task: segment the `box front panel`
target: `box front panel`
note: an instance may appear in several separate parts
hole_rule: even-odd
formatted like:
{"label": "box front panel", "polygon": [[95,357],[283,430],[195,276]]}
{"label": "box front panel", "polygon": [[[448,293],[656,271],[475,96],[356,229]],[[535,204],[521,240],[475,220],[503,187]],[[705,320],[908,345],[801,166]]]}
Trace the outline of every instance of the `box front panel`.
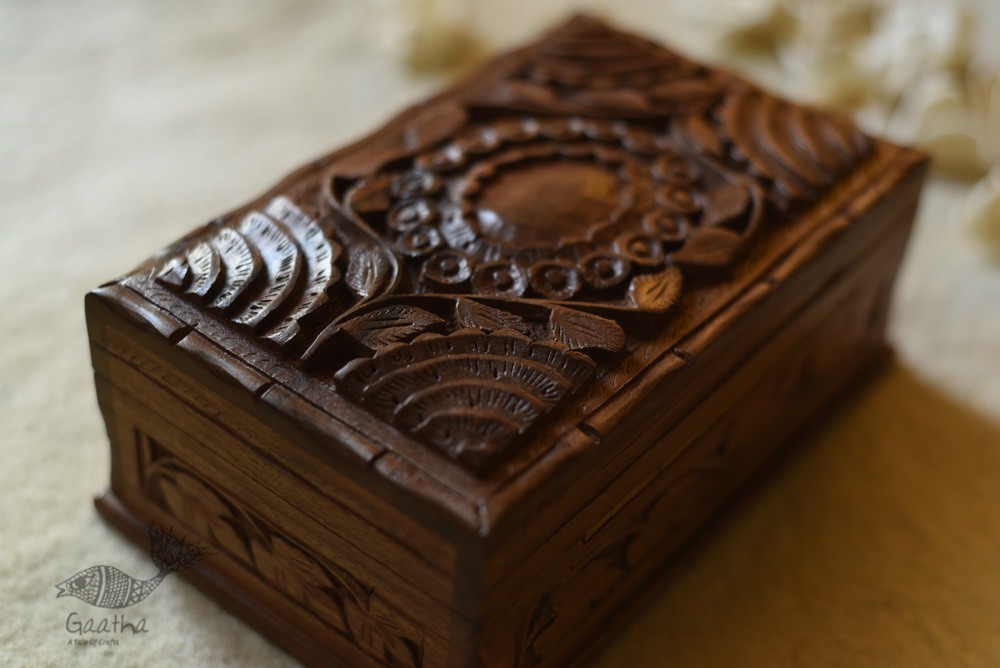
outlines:
{"label": "box front panel", "polygon": [[[142,536],[145,532],[142,521],[172,526],[192,540],[201,540],[216,553],[191,573],[192,580],[295,655],[315,665],[465,665],[461,657],[472,646],[473,626],[451,608],[459,580],[444,571],[455,560],[446,546],[420,551],[390,539],[368,519],[357,515],[332,496],[287,475],[280,460],[269,457],[288,447],[281,437],[245,413],[236,416],[233,405],[162,358],[163,351],[147,349],[125,321],[101,320],[101,344],[92,346],[98,394],[112,444],[112,488],[101,508],[113,521]],[[337,489],[337,478],[327,478],[327,487]]]}

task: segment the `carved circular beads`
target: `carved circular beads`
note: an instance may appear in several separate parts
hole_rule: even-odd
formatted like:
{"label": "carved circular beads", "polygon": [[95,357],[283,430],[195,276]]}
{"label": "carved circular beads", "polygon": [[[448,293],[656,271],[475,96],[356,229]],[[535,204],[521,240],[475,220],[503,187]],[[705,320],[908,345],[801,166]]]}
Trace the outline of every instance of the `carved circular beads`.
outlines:
{"label": "carved circular beads", "polygon": [[388,220],[391,228],[397,231],[406,231],[418,225],[425,225],[431,223],[437,215],[437,211],[424,199],[405,201],[397,205],[390,211]]}
{"label": "carved circular beads", "polygon": [[450,288],[462,284],[472,276],[472,269],[467,257],[459,252],[451,250],[443,250],[435,254],[426,260],[423,267],[423,277],[425,281],[432,285],[442,288]]}
{"label": "carved circular beads", "polygon": [[590,285],[599,290],[610,288],[621,284],[628,276],[631,270],[631,264],[628,259],[617,255],[595,252],[584,257],[580,260],[580,264],[584,278]]}
{"label": "carved circular beads", "polygon": [[509,262],[488,262],[477,267],[473,276],[473,285],[476,293],[512,298],[523,296],[528,286],[528,278],[526,272],[517,265]]}
{"label": "carved circular beads", "polygon": [[[533,297],[559,301],[578,299],[629,303],[624,292],[633,276],[656,271],[670,262],[670,254],[680,250],[705,209],[705,188],[718,183],[718,176],[705,180],[702,166],[683,153],[665,127],[597,118],[508,116],[466,127],[449,142],[413,157],[410,169],[361,179],[347,195],[345,203],[376,224],[381,205],[385,232],[401,255],[415,260],[410,278],[423,284],[423,290],[453,292],[460,289],[501,298]],[[536,207],[537,198],[547,198],[555,191],[550,206]],[[542,218],[551,209],[555,220]]]}
{"label": "carved circular beads", "polygon": [[434,227],[424,226],[419,227],[415,227],[406,232],[399,240],[398,245],[400,251],[405,255],[411,257],[419,257],[428,254],[438,247],[442,242],[440,233]]}
{"label": "carved circular beads", "polygon": [[566,261],[554,260],[546,260],[535,263],[531,268],[529,274],[532,288],[539,293],[552,299],[561,300],[567,300],[573,297],[579,290],[581,286],[581,278],[580,273],[575,264]]}

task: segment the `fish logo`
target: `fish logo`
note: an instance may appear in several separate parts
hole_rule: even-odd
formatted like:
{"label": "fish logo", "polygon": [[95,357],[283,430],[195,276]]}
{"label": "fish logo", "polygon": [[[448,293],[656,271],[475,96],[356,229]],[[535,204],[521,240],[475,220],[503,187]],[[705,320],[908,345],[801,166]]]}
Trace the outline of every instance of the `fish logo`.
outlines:
{"label": "fish logo", "polygon": [[54,586],[59,590],[57,597],[73,596],[93,606],[110,609],[120,609],[134,605],[147,598],[169,574],[184,570],[195,565],[212,554],[198,544],[193,545],[186,543],[175,535],[172,529],[162,530],[151,524],[149,528],[152,561],[159,571],[154,577],[144,580],[138,580],[112,566],[100,565],[87,568]]}

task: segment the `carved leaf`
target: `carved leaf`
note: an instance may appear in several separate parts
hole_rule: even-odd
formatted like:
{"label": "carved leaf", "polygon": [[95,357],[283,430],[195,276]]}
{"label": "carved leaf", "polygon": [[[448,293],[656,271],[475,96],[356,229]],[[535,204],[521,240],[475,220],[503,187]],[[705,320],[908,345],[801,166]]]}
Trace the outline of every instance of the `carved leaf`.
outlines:
{"label": "carved leaf", "polygon": [[392,179],[384,175],[380,175],[364,179],[356,183],[345,195],[347,204],[353,211],[360,213],[382,212],[387,210],[391,204],[391,199],[389,190]]}
{"label": "carved leaf", "polygon": [[705,152],[718,158],[723,157],[726,149],[706,113],[695,113],[678,119],[671,125],[674,135],[679,137],[679,141],[683,144],[691,146],[692,150]]}
{"label": "carved leaf", "polygon": [[673,255],[674,260],[677,264],[708,267],[721,267],[729,264],[734,261],[742,247],[743,239],[741,235],[722,227],[699,227],[694,230],[682,249]]}
{"label": "carved leaf", "polygon": [[466,299],[458,299],[455,311],[455,318],[460,327],[467,327],[476,328],[488,332],[505,329],[512,329],[524,332],[526,328],[524,321],[520,316]]}
{"label": "carved leaf", "polygon": [[709,191],[703,195],[704,214],[702,220],[702,226],[713,226],[722,225],[735,220],[745,213],[750,203],[750,195],[745,187],[735,184],[726,184]]}
{"label": "carved leaf", "polygon": [[393,343],[399,342],[436,326],[443,325],[445,321],[432,313],[416,307],[401,305],[392,305],[371,311],[347,321],[340,327],[361,344],[372,350],[377,350]]}
{"label": "carved leaf", "polygon": [[416,668],[422,665],[422,648],[406,634],[408,630],[403,624],[398,624],[389,616],[377,616],[370,611],[361,618],[360,622],[352,627],[355,641],[370,655],[390,666],[398,666],[406,668]]}
{"label": "carved leaf", "polygon": [[681,273],[676,267],[672,266],[659,273],[639,275],[633,278],[629,288],[628,298],[635,308],[642,311],[663,312],[669,309],[675,302],[680,294],[681,284]]}
{"label": "carved leaf", "polygon": [[291,540],[276,532],[262,520],[246,512],[233,501],[178,463],[174,456],[162,456],[152,464],[144,493],[195,534],[239,561],[252,565],[258,575],[376,660],[395,666],[419,666],[423,658],[422,631],[418,624],[374,595],[375,590],[335,563],[319,561]]}
{"label": "carved leaf", "polygon": [[328,604],[320,587],[327,584],[322,567],[300,548],[281,536],[270,535],[267,543],[251,542],[251,548],[255,565],[262,578],[307,609],[321,616],[324,622],[342,632],[348,631],[345,616],[341,607]]}
{"label": "carved leaf", "polygon": [[545,631],[556,621],[558,614],[552,603],[553,596],[551,592],[546,592],[538,600],[530,616],[525,622],[520,634],[520,652],[515,661],[515,668],[533,668],[541,663],[543,656],[538,645],[543,638]]}
{"label": "carved leaf", "polygon": [[572,350],[599,349],[616,352],[624,346],[625,340],[624,332],[616,322],[605,318],[581,311],[559,307],[552,307],[548,328],[551,336]]}
{"label": "carved leaf", "polygon": [[225,499],[197,477],[177,465],[170,468],[157,468],[151,474],[146,493],[152,500],[167,510],[197,536],[215,546],[240,558],[244,558],[247,535],[241,528],[241,513]]}
{"label": "carved leaf", "polygon": [[354,248],[351,253],[351,258],[347,268],[346,279],[347,284],[359,298],[364,299],[377,295],[385,286],[392,271],[392,266],[380,248],[373,246]]}

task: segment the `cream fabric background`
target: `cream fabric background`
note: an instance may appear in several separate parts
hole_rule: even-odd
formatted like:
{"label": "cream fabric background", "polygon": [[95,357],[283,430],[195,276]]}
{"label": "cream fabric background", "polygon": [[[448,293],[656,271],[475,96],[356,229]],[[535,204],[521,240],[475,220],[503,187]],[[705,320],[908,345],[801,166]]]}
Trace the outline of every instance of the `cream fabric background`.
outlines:
{"label": "cream fabric background", "polygon": [[[310,157],[370,130],[393,111],[444,85],[448,76],[412,76],[387,52],[364,41],[381,33],[388,2],[56,2],[0,2],[0,303],[0,492],[0,665],[294,665],[291,660],[177,577],[167,579],[151,598],[125,612],[130,621],[145,617],[148,634],[118,637],[118,647],[73,647],[65,625],[67,615],[105,616],[75,599],[55,598],[54,584],[93,564],[110,564],[140,578],[153,575],[149,556],[100,522],[89,500],[108,480],[107,442],[94,397],[82,307],[84,294],[205,220],[246,200]],[[952,203],[968,186],[936,177],[929,187],[899,288],[891,327],[899,361],[825,425],[790,451],[679,559],[655,599],[598,659],[598,666],[849,665],[999,665],[1000,648],[1000,263],[990,260],[950,215]],[[570,2],[482,2],[473,19],[490,30],[489,48],[508,46],[529,37],[564,14]],[[661,2],[617,2],[601,11],[623,24],[698,51],[697,41]]]}

